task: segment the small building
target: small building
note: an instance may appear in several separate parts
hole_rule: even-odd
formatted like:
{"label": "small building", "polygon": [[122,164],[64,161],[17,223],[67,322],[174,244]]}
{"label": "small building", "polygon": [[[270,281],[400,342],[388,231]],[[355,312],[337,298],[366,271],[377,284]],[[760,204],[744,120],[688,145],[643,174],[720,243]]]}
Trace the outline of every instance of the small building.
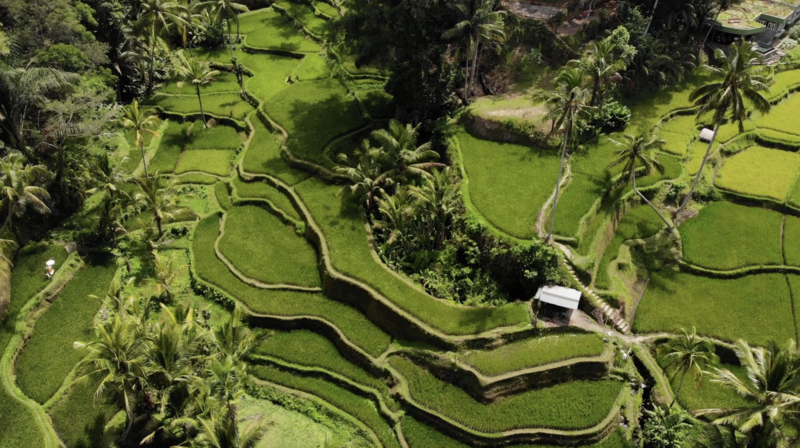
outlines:
{"label": "small building", "polygon": [[800,19],[800,0],[745,0],[720,12],[717,21],[714,25],[714,35],[711,40],[719,44],[727,45],[740,38],[752,39],[766,50],[771,49],[774,39],[783,36],[787,29]]}
{"label": "small building", "polygon": [[581,296],[581,292],[577,290],[560,286],[545,286],[539,288],[534,298],[542,303],[545,303],[572,310],[578,309]]}

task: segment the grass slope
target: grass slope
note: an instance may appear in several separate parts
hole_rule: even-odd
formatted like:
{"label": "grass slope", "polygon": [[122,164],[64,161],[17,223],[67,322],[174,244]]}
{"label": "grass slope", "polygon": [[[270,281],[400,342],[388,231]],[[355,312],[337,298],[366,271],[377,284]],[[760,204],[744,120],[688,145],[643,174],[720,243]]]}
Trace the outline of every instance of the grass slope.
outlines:
{"label": "grass slope", "polygon": [[[246,115],[254,110],[253,106],[249,103],[241,98],[238,93],[222,93],[216,94],[204,95],[202,98],[204,110],[208,119],[212,115],[218,117],[225,118],[229,118],[240,121],[244,119]],[[157,106],[167,112],[171,112],[186,115],[200,115],[200,109],[198,100],[196,96],[161,96],[153,100],[153,105]]]}
{"label": "grass slope", "polygon": [[312,287],[321,285],[320,273],[317,267],[317,255],[311,244],[271,213],[257,206],[232,207],[227,213],[224,235],[219,246],[221,251],[244,275],[269,284],[289,284]]}
{"label": "grass slope", "polygon": [[411,286],[379,264],[372,256],[362,215],[358,206],[353,204],[351,196],[336,194],[341,187],[325,185],[321,180],[311,179],[295,187],[326,237],[333,264],[340,272],[369,284],[395,304],[429,325],[449,334],[459,335],[481,333],[498,327],[530,323],[530,317],[525,305],[517,304],[496,308],[480,307],[473,308],[451,306],[430,296]]}
{"label": "grass slope", "polygon": [[245,81],[245,87],[247,91],[261,101],[266,101],[289,86],[287,80],[291,74],[297,68],[300,61],[294,58],[279,56],[268,54],[251,54],[243,53],[244,59],[243,64],[254,72],[254,75]]}
{"label": "grass slope", "polygon": [[306,81],[330,78],[331,71],[326,62],[319,54],[311,54],[304,57],[296,71],[295,75],[299,81]]}
{"label": "grass slope", "polygon": [[[800,266],[800,218],[790,216],[786,216],[786,221],[784,231],[784,248],[788,265]],[[795,296],[800,303],[800,291],[796,291]]]}
{"label": "grass slope", "polygon": [[242,198],[259,199],[264,199],[269,201],[275,206],[294,219],[300,221],[301,217],[292,204],[291,200],[278,189],[263,181],[255,180],[257,181],[247,182],[236,176],[233,180],[233,184],[238,196]]}
{"label": "grass slope", "polygon": [[278,178],[289,185],[295,185],[310,177],[308,173],[291,168],[281,157],[281,144],[258,117],[254,116],[252,119],[254,134],[245,153],[243,161],[243,167],[245,172],[256,174],[266,174],[274,176]]}
{"label": "grass slope", "polygon": [[280,13],[270,9],[264,9],[256,12],[240,15],[239,22],[241,33],[245,35],[245,45],[257,49],[268,49],[307,53],[316,53],[320,51],[320,45],[303,37]]}
{"label": "grass slope", "polygon": [[[709,375],[704,375],[700,380],[699,384],[694,384],[694,379],[689,372],[678,397],[678,402],[681,406],[690,411],[705,409],[715,409],[719,408],[732,409],[747,407],[749,403],[738,395],[735,391],[712,381]],[[737,376],[741,378],[746,378],[746,372],[744,368],[737,366],[721,364],[713,367],[730,370]],[[680,381],[680,374],[676,374],[671,381],[671,386],[673,391],[677,391]],[[713,370],[709,368],[706,370]]]}
{"label": "grass slope", "polygon": [[325,20],[315,15],[314,10],[306,4],[285,1],[275,2],[277,6],[287,11],[290,16],[302,24],[305,29],[315,36],[320,37],[325,37],[330,30],[330,24]]}
{"label": "grass slope", "polygon": [[223,176],[227,176],[230,172],[234,158],[236,157],[236,152],[229,150],[187,150],[182,153],[175,169],[175,174],[180,174],[190,172],[202,172],[214,175]]}
{"label": "grass slope", "polygon": [[156,172],[164,174],[173,173],[176,165],[186,143],[186,138],[187,132],[192,123],[189,122],[181,123],[169,121],[166,131],[163,134],[157,152],[150,161],[148,165],[148,171],[154,173]]}
{"label": "grass slope", "polygon": [[198,120],[193,123],[189,137],[186,144],[185,149],[190,150],[207,150],[211,149],[220,150],[237,150],[243,142],[241,137],[236,129],[225,125],[218,125],[207,128],[203,125],[202,121]]}
{"label": "grass slope", "polygon": [[95,401],[95,392],[99,384],[98,380],[87,379],[81,381],[72,387],[69,392],[54,405],[48,412],[60,437],[68,447],[99,448],[107,447],[112,440],[104,440],[104,427],[119,410],[116,405],[99,400]]}
{"label": "grass slope", "polygon": [[781,202],[785,200],[794,184],[800,168],[800,155],[786,151],[757,147],[752,147],[727,159],[720,172],[715,184],[720,188],[747,195],[773,199]]}
{"label": "grass slope", "polygon": [[655,235],[658,231],[664,227],[664,224],[653,209],[649,206],[645,204],[634,207],[625,214],[618,224],[613,238],[604,251],[599,265],[596,282],[597,287],[603,289],[609,289],[611,286],[611,279],[608,273],[609,264],[618,257],[620,248],[624,242],[632,239],[645,238]]}

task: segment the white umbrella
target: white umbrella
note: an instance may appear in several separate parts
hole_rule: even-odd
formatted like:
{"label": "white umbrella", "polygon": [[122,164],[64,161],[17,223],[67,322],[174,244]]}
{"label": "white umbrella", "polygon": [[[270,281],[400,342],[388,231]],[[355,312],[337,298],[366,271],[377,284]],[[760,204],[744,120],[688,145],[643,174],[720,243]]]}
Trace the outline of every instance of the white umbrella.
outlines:
{"label": "white umbrella", "polygon": [[46,262],[46,266],[49,267],[50,267],[54,266],[56,262],[54,262],[56,261],[51,259]]}

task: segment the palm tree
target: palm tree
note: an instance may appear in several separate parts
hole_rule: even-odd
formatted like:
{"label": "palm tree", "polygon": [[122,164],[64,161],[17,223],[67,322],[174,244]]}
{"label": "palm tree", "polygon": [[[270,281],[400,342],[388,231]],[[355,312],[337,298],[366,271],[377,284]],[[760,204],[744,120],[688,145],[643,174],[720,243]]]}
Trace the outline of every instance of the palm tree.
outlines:
{"label": "palm tree", "polygon": [[151,51],[148,71],[147,92],[151,94],[154,83],[154,65],[156,52],[157,38],[173,24],[187,25],[186,20],[182,17],[183,5],[177,1],[169,0],[141,0],[140,9],[140,14],[135,25],[142,30],[147,30],[149,43],[151,47]]}
{"label": "palm tree", "polygon": [[382,219],[377,220],[373,223],[376,229],[382,229],[390,232],[386,244],[390,246],[397,242],[400,243],[401,248],[410,250],[409,239],[411,232],[410,227],[413,222],[414,207],[412,203],[412,199],[407,188],[398,188],[394,195],[390,195],[382,190],[382,197],[377,198],[377,203]]}
{"label": "palm tree", "polygon": [[178,251],[173,251],[171,256],[168,257],[160,255],[157,251],[153,251],[155,274],[154,278],[157,288],[158,295],[166,294],[168,297],[172,297],[172,286],[180,273],[187,266],[183,265],[178,265]]}
{"label": "palm tree", "polygon": [[145,210],[151,211],[156,224],[159,239],[163,234],[163,230],[162,225],[164,220],[172,220],[185,215],[194,213],[191,209],[179,207],[178,198],[174,188],[175,180],[170,181],[165,187],[159,187],[161,177],[157,174],[153,177],[138,178],[134,180],[141,190],[135,196],[135,201]]}
{"label": "palm tree", "polygon": [[592,86],[590,104],[592,106],[597,106],[598,102],[602,99],[603,87],[616,77],[620,77],[619,72],[625,70],[627,66],[626,61],[621,58],[616,53],[616,45],[611,39],[604,39],[603,40],[592,42],[589,46],[586,56],[580,60],[582,71],[590,77],[592,81]]}
{"label": "palm tree", "polygon": [[40,214],[50,214],[50,208],[43,202],[50,199],[50,195],[45,189],[35,185],[37,181],[49,177],[50,173],[43,165],[26,165],[24,157],[18,152],[11,152],[0,160],[0,210],[7,210],[7,216],[0,230],[0,236],[9,227],[17,237],[15,228],[12,224],[13,219],[22,215],[28,205]]}
{"label": "palm tree", "polygon": [[410,194],[417,200],[420,211],[424,212],[425,220],[428,224],[427,234],[434,236],[435,248],[439,249],[445,238],[448,225],[451,221],[458,204],[455,199],[458,191],[458,179],[449,168],[440,171],[436,171],[420,186],[413,185],[409,187]]}
{"label": "palm tree", "polygon": [[[459,37],[466,41],[465,94],[465,101],[469,102],[470,87],[474,80],[481,43],[481,39],[491,42],[501,42],[505,40],[504,23],[505,11],[492,11],[493,2],[485,0],[461,0],[452,7],[459,16],[459,22],[451,29],[444,32],[442,37],[446,39]],[[470,57],[472,62],[470,67]]]}
{"label": "palm tree", "polygon": [[[335,172],[344,176],[351,182],[350,189],[352,194],[357,194],[361,193],[361,198],[365,203],[368,211],[372,206],[374,197],[380,190],[381,184],[386,180],[379,160],[382,154],[379,148],[375,148],[371,147],[368,139],[363,139],[361,148],[356,150],[354,154],[358,159],[352,162],[345,153],[340,153],[337,157],[338,165],[334,168]],[[344,190],[344,186],[340,192]]]}
{"label": "palm tree", "polygon": [[143,137],[143,133],[148,133],[160,138],[160,134],[154,130],[158,123],[158,119],[157,115],[151,114],[149,109],[139,107],[138,100],[134,99],[133,103],[124,108],[123,127],[128,128],[135,129],[135,144],[141,152],[144,169],[145,177],[149,177],[143,146],[144,141]]}
{"label": "palm tree", "polygon": [[211,68],[208,62],[192,59],[187,59],[183,54],[179,54],[178,58],[179,64],[177,69],[179,75],[183,80],[183,82],[189,82],[194,86],[196,94],[198,98],[201,114],[205,127],[208,127],[204,113],[201,95],[201,86],[210,84],[220,72]]}
{"label": "palm tree", "polygon": [[114,247],[116,247],[116,231],[115,227],[120,227],[119,222],[130,198],[125,191],[118,188],[118,186],[125,182],[128,176],[123,163],[113,164],[108,154],[104,152],[99,158],[93,170],[94,177],[99,181],[100,185],[87,191],[88,194],[94,194],[98,192],[102,192],[102,216],[99,225],[99,230],[105,235],[111,234]]}
{"label": "palm tree", "polygon": [[232,32],[232,22],[236,22],[237,34],[237,40],[239,35],[239,21],[238,14],[250,10],[244,5],[231,0],[212,0],[205,3],[214,9],[215,13],[215,21],[218,23],[226,22],[228,35],[229,46],[231,54],[231,58],[234,58],[234,54],[233,49],[234,41],[231,36]]}
{"label": "palm tree", "polygon": [[745,367],[747,374],[746,379],[741,379],[727,369],[715,368],[711,374],[713,381],[735,391],[750,403],[745,407],[734,409],[707,409],[699,411],[699,415],[706,415],[717,417],[712,424],[732,427],[749,438],[749,446],[760,447],[789,446],[789,434],[797,435],[796,430],[800,425],[800,397],[797,392],[800,385],[800,359],[796,347],[791,340],[784,348],[771,341],[763,348],[753,348],[741,339],[736,345],[735,351],[741,365]]}
{"label": "palm tree", "polygon": [[636,185],[636,177],[637,171],[640,166],[644,166],[647,172],[651,172],[654,167],[659,171],[663,171],[663,166],[652,157],[651,153],[662,146],[665,142],[654,135],[649,135],[645,132],[638,135],[627,134],[623,136],[622,141],[609,139],[615,144],[623,148],[616,152],[617,158],[610,164],[606,168],[606,170],[618,165],[623,164],[623,169],[617,184],[623,184],[630,180],[636,194],[655,211],[666,225],[671,232],[673,229],[672,225],[663,215],[638,189]]}
{"label": "palm tree", "polygon": [[439,154],[432,150],[430,142],[417,146],[419,124],[415,128],[408,124],[404,126],[396,119],[392,119],[389,124],[389,128],[373,131],[370,136],[379,143],[382,153],[381,158],[386,165],[386,170],[383,174],[387,183],[396,182],[402,183],[407,181],[409,175],[426,177],[431,175],[426,171],[433,168],[443,168],[447,165],[428,161],[440,158]]}
{"label": "palm tree", "polygon": [[175,23],[181,38],[181,42],[184,49],[188,48],[192,58],[193,56],[193,48],[191,44],[192,40],[188,38],[190,31],[194,33],[201,32],[205,29],[200,22],[201,16],[201,10],[207,7],[201,0],[182,0],[181,7],[178,11],[179,17],[184,20]]}
{"label": "palm tree", "polygon": [[681,371],[681,377],[679,385],[672,402],[670,406],[673,406],[678,397],[686,375],[690,371],[694,371],[695,375],[695,380],[699,383],[703,373],[702,369],[707,365],[717,363],[719,360],[715,353],[713,344],[707,340],[697,337],[696,330],[693,326],[691,333],[685,329],[681,329],[679,336],[672,339],[664,346],[664,350],[665,354],[664,358],[667,362],[666,369],[673,369],[673,378],[676,373]]}
{"label": "palm tree", "polygon": [[547,236],[548,241],[552,236],[564,166],[567,155],[567,148],[570,138],[574,136],[578,120],[583,118],[592,108],[586,104],[588,93],[583,86],[583,72],[575,64],[570,64],[561,69],[555,80],[555,89],[551,92],[542,92],[535,95],[534,100],[538,102],[543,102],[548,111],[545,118],[552,120],[551,132],[557,129],[563,132],[563,140],[560,165],[554,200],[550,227]]}
{"label": "palm tree", "polygon": [[748,114],[748,102],[756,110],[762,113],[768,112],[771,107],[770,103],[760,92],[769,90],[770,69],[763,64],[763,56],[748,42],[741,40],[736,44],[731,46],[729,56],[717,48],[715,58],[723,63],[721,67],[701,66],[701,70],[710,74],[717,79],[695,90],[690,96],[690,100],[700,107],[698,117],[712,111],[716,126],[712,138],[688,195],[676,212],[676,216],[685,208],[690,201],[697,184],[702,176],[704,168],[716,139],[717,134],[726,116],[730,112],[730,119],[738,123],[740,132],[744,132],[744,122]]}
{"label": "palm tree", "polygon": [[239,430],[236,423],[216,413],[207,418],[200,418],[200,427],[201,431],[197,438],[201,446],[212,448],[254,448],[265,434],[266,428],[262,422],[261,418],[253,418],[243,429]]}
{"label": "palm tree", "polygon": [[265,336],[260,336],[241,323],[246,316],[244,311],[241,307],[237,307],[234,311],[234,315],[227,323],[213,326],[210,332],[211,343],[215,349],[215,353],[222,356],[230,357],[236,360],[243,358],[248,354],[263,340]]}
{"label": "palm tree", "polygon": [[659,0],[656,0],[653,9],[653,11],[648,22],[648,24],[644,32],[645,37],[648,33],[650,28],[658,6]]}
{"label": "palm tree", "polygon": [[224,405],[232,434],[237,446],[241,446],[241,438],[237,426],[236,405],[240,399],[245,395],[244,388],[249,379],[247,372],[247,368],[244,362],[235,359],[231,356],[226,356],[221,360],[213,361],[206,370],[208,374],[207,380],[212,392],[212,397],[219,401]]}
{"label": "palm tree", "polygon": [[92,376],[98,376],[102,378],[95,394],[95,400],[110,392],[121,395],[127,419],[126,429],[122,436],[123,441],[127,438],[134,422],[134,411],[136,403],[140,397],[142,381],[147,375],[143,355],[143,350],[147,340],[136,335],[135,327],[131,321],[125,319],[120,315],[115,315],[113,319],[95,327],[96,336],[94,341],[88,343],[80,342],[74,342],[74,348],[88,350],[89,354],[80,362],[91,367],[90,372],[75,380],[80,381]]}

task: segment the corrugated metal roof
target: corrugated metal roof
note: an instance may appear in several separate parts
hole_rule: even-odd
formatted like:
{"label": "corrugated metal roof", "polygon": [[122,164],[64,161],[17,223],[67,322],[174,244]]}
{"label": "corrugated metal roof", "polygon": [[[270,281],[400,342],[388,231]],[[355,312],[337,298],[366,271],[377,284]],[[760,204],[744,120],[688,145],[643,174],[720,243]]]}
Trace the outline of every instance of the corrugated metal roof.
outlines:
{"label": "corrugated metal roof", "polygon": [[534,298],[543,302],[559,306],[564,308],[577,309],[581,298],[581,292],[577,290],[559,286],[545,286],[540,288],[539,289]]}

